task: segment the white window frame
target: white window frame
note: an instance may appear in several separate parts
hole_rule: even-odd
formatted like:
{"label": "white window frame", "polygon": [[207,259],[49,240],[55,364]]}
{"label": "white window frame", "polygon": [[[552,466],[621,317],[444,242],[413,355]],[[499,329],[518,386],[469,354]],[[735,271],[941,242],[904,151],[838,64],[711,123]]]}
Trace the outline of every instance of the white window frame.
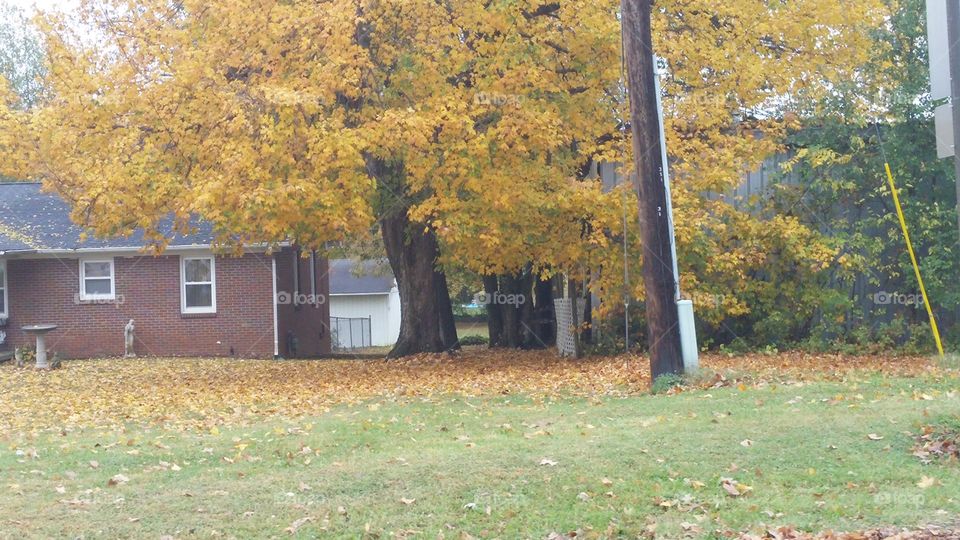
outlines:
{"label": "white window frame", "polygon": [[[79,261],[79,296],[81,300],[116,300],[116,295],[115,283],[116,279],[115,266],[113,258],[81,258]],[[108,263],[110,270],[109,281],[110,279],[110,293],[106,294],[87,294],[85,284],[86,286],[85,265],[88,263]],[[92,277],[88,279],[106,279],[103,277]]]}
{"label": "white window frame", "polygon": [[0,287],[3,291],[3,298],[4,300],[0,306],[0,318],[8,318],[9,310],[9,294],[7,269],[7,264],[6,260],[0,260],[0,269],[2,269],[3,275],[2,283],[0,283]]}
{"label": "white window frame", "polygon": [[[180,260],[180,281],[181,303],[181,313],[186,314],[203,314],[216,313],[216,296],[217,291],[216,282],[216,264],[214,255],[181,255]],[[210,274],[211,280],[208,282],[190,282],[190,284],[204,285],[209,284],[211,287],[211,306],[191,307],[187,307],[186,296],[186,285],[187,287],[185,266],[188,260],[210,260]]]}

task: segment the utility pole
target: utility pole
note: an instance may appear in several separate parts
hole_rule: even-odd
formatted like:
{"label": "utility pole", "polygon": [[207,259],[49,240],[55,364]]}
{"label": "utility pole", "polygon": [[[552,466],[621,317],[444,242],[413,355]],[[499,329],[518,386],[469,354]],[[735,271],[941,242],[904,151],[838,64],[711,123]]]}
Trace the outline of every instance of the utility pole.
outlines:
{"label": "utility pole", "polygon": [[957,147],[960,143],[960,0],[944,0],[947,5],[947,25],[949,65],[952,116],[953,120],[952,125],[954,148],[955,179],[957,198],[958,235],[960,232],[960,152],[957,151]]}
{"label": "utility pole", "polygon": [[651,28],[651,0],[621,0],[621,14],[624,54],[627,74],[633,142],[634,165],[639,185],[639,212],[643,253],[642,269],[645,291],[645,301],[652,380],[664,374],[683,374],[678,313],[675,301],[675,289],[671,235],[663,170],[666,165],[661,156],[661,141],[653,60]]}

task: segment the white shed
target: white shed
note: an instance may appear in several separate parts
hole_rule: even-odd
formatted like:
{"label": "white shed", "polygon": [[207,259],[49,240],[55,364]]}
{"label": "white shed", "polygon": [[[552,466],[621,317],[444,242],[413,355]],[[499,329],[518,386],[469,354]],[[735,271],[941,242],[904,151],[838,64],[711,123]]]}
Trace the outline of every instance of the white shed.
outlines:
{"label": "white shed", "polygon": [[329,279],[330,285],[329,304],[334,348],[345,349],[372,346],[392,346],[399,336],[401,311],[398,288],[388,261],[384,260],[374,260],[356,261],[348,259],[329,260]]}

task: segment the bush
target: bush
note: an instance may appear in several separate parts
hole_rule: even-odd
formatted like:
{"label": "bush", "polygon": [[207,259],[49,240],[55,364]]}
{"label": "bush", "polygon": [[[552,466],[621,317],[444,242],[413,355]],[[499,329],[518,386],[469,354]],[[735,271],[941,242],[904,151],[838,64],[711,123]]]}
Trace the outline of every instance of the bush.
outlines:
{"label": "bush", "polygon": [[674,388],[683,386],[683,377],[680,375],[670,373],[672,374],[665,374],[658,377],[654,380],[651,390],[652,394],[659,394],[668,392]]}
{"label": "bush", "polygon": [[16,351],[19,355],[19,359],[17,365],[19,367],[28,366],[34,364],[36,360],[36,347],[32,346],[24,346],[16,349]]}
{"label": "bush", "polygon": [[470,346],[489,345],[489,338],[485,336],[479,335],[468,335],[459,339],[460,346]]}

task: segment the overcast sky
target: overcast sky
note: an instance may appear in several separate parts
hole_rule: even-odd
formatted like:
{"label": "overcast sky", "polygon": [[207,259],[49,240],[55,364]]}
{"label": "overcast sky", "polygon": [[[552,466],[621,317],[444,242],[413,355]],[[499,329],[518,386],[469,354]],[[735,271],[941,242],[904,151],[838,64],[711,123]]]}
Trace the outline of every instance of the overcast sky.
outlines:
{"label": "overcast sky", "polygon": [[5,5],[12,5],[23,9],[32,15],[37,9],[44,10],[68,10],[72,9],[78,5],[78,0],[0,0],[0,4]]}

